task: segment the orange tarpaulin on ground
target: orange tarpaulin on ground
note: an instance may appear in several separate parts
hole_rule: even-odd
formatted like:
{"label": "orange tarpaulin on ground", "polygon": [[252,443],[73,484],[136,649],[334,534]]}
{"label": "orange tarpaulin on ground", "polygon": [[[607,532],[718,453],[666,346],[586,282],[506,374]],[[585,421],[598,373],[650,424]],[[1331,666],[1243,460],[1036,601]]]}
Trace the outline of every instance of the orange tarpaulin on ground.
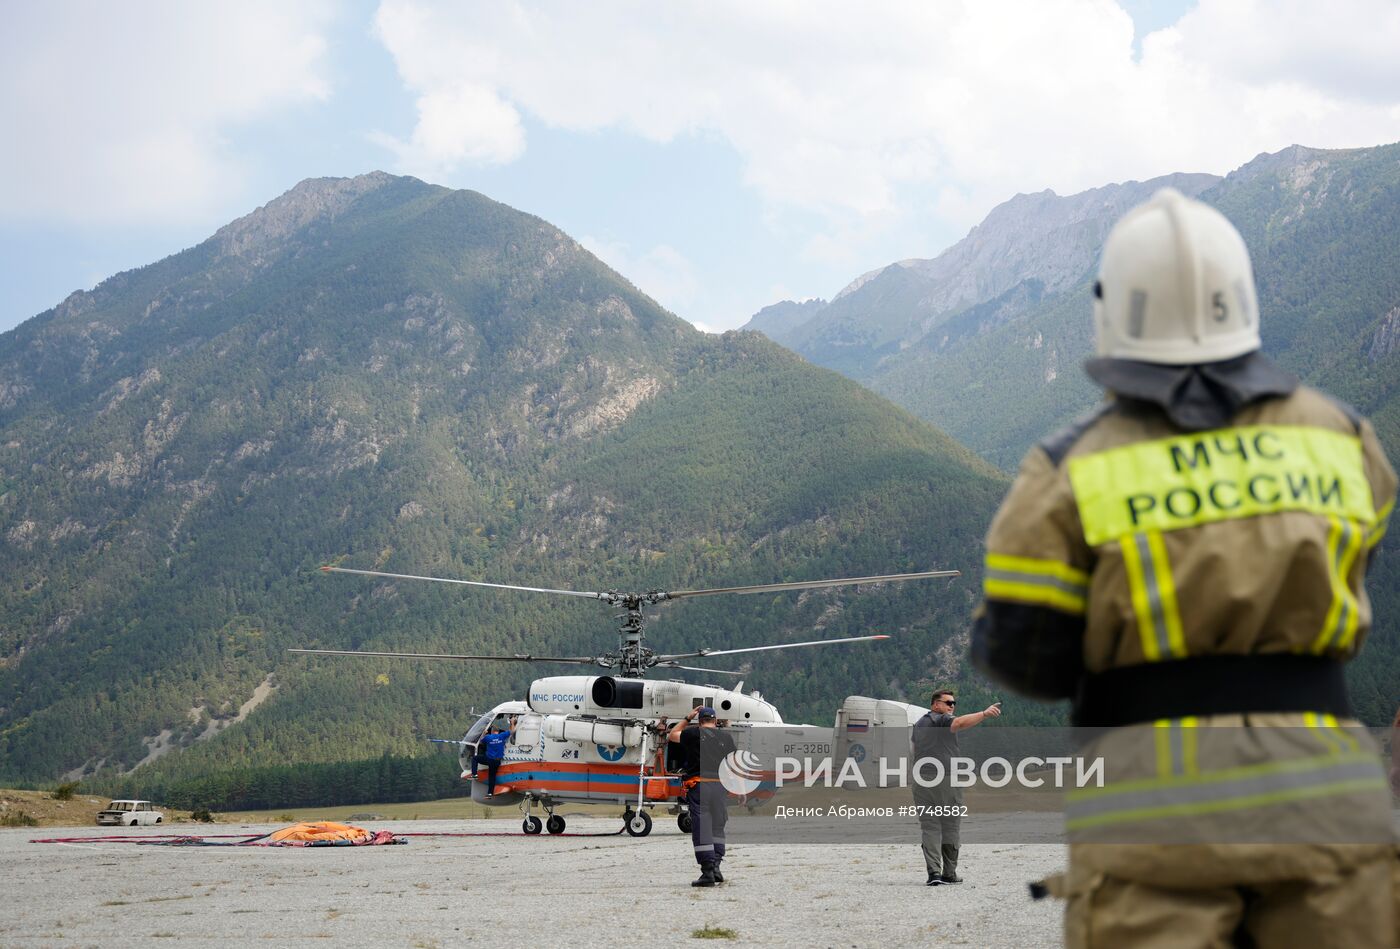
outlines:
{"label": "orange tarpaulin on ground", "polygon": [[359,827],[328,821],[315,822],[302,822],[286,827],[267,836],[266,841],[271,844],[310,846],[321,845],[360,845],[397,842],[388,831],[372,832]]}
{"label": "orange tarpaulin on ground", "polygon": [[239,835],[212,835],[223,838],[244,838],[235,840],[214,840],[199,836],[169,835],[83,837],[77,838],[47,838],[31,841],[38,843],[85,843],[102,842],[117,843],[126,842],[145,845],[182,846],[279,847],[370,846],[409,843],[405,837],[399,837],[387,830],[371,831],[349,825],[326,821],[298,823],[268,834],[251,836]]}

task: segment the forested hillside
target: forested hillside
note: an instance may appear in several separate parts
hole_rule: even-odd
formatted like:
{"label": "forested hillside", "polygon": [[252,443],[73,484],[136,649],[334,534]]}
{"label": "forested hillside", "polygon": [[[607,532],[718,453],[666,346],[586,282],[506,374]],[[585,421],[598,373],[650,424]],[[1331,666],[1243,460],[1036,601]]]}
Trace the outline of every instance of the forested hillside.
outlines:
{"label": "forested hillside", "polygon": [[480,196],[380,174],[306,182],[189,251],[112,279],[0,336],[0,757],[0,781],[142,768],[155,783],[266,763],[350,760],[425,750],[423,737],[460,734],[470,709],[520,695],[529,679],[569,668],[290,657],[288,646],[467,652],[599,653],[617,642],[611,611],[594,602],[320,574],[321,563],[573,589],[677,589],[950,567],[966,572],[958,582],[687,601],[660,608],[648,629],[652,645],[666,650],[890,632],[889,643],[759,655],[748,678],[792,718],[825,722],[851,692],[913,698],[934,682],[963,677],[961,641],[978,588],[979,542],[1005,477],[934,429],[834,373],[814,367],[756,334],[704,335],[660,308],[556,228]]}
{"label": "forested hillside", "polygon": [[[823,311],[806,326],[784,327],[781,338],[818,363],[837,368],[941,428],[1009,472],[1032,443],[1090,409],[1102,395],[1080,367],[1093,348],[1089,293],[1106,228],[1122,212],[1117,200],[1143,189],[1125,184],[1065,198],[1021,195],[996,210],[967,239],[933,261],[904,262],[858,280],[856,292],[837,298],[849,351],[802,348],[803,339],[830,338],[833,314]],[[1222,179],[1178,175],[1145,185],[1192,183],[1200,199],[1218,207],[1240,228],[1251,251],[1258,284],[1265,350],[1305,380],[1351,403],[1373,419],[1392,460],[1400,467],[1400,243],[1400,144],[1334,152],[1296,147],[1259,157]],[[1361,660],[1351,671],[1354,694],[1370,720],[1387,721],[1400,697],[1400,544],[1393,530],[1378,553],[1369,584],[1381,620]],[[917,324],[893,345],[877,345],[893,322],[888,306],[855,307],[886,279],[918,284],[899,299],[923,301]],[[953,284],[950,260],[1002,261],[994,282]],[[993,237],[999,252],[988,258],[987,245]],[[968,290],[962,298],[948,292],[954,285]],[[941,283],[918,275],[939,273]]]}

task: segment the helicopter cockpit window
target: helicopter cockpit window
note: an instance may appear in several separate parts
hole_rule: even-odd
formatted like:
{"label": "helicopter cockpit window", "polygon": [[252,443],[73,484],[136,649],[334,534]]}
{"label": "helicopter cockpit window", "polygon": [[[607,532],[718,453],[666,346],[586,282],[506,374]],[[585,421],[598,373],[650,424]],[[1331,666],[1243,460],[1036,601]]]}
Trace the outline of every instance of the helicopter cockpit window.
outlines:
{"label": "helicopter cockpit window", "polygon": [[495,717],[493,712],[485,713],[473,724],[464,737],[464,741],[471,743],[475,743],[485,733]]}

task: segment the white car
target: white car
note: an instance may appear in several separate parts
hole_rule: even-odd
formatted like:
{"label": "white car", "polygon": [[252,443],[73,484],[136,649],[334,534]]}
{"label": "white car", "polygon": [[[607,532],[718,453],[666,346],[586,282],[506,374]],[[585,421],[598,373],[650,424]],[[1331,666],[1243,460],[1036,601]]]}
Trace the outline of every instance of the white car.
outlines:
{"label": "white car", "polygon": [[163,812],[156,810],[148,800],[113,800],[97,814],[97,824],[127,826],[160,824],[163,820]]}

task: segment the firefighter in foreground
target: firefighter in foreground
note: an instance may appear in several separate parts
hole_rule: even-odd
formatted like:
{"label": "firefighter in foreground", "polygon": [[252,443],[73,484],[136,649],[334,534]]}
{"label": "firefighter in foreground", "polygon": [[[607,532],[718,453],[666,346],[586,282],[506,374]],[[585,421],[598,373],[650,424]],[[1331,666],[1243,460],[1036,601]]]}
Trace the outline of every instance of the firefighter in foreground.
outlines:
{"label": "firefighter in foreground", "polygon": [[[710,887],[725,881],[720,867],[726,851],[727,795],[719,780],[719,767],[724,758],[735,751],[732,737],[718,728],[715,710],[708,705],[694,709],[668,732],[668,741],[679,745],[681,771],[687,804],[692,823],[691,833],[695,857],[702,873],[691,885],[699,887]],[[698,725],[689,723],[698,719]]]}
{"label": "firefighter in foreground", "polygon": [[972,659],[987,675],[1024,694],[1046,700],[1073,699],[1073,724],[1096,730],[1083,754],[1105,758],[1106,786],[1070,791],[1066,800],[1069,872],[1045,883],[1067,901],[1065,935],[1069,946],[1392,946],[1395,931],[1389,795],[1377,748],[1351,717],[1342,668],[1363,646],[1372,618],[1362,579],[1393,507],[1397,481],[1370,424],[1346,406],[1302,385],[1260,354],[1259,311],[1250,262],[1242,237],[1221,214],[1168,188],[1123,217],[1106,240],[1095,290],[1096,357],[1085,368],[1109,395],[1097,413],[1031,449],[986,538],[985,598],[973,631]]}

